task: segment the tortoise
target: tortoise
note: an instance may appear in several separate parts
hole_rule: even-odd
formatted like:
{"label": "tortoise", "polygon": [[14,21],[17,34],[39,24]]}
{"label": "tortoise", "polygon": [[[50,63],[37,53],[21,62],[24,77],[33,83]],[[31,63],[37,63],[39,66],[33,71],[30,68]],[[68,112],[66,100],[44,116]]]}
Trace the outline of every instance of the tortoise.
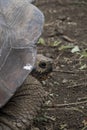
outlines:
{"label": "tortoise", "polygon": [[[36,44],[42,32],[44,23],[44,16],[43,14],[38,8],[30,3],[34,1],[32,0],[0,0],[0,130],[26,130],[31,124],[38,111],[39,111],[42,104],[43,104],[44,98],[46,95],[46,93],[41,84],[33,75],[33,73],[29,74],[33,69],[35,65],[37,49],[36,48]],[[48,61],[49,60],[47,60],[43,69],[44,71],[42,72],[47,72],[46,69]],[[34,71],[35,73],[38,71]],[[49,66],[47,69],[48,70]]]}

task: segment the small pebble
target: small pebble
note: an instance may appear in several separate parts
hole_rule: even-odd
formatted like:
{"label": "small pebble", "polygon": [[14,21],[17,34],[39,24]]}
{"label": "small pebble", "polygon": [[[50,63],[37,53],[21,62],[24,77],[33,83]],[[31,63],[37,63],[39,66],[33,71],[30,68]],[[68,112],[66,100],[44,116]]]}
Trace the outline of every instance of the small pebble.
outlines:
{"label": "small pebble", "polygon": [[40,130],[40,129],[36,127],[32,127],[31,130]]}

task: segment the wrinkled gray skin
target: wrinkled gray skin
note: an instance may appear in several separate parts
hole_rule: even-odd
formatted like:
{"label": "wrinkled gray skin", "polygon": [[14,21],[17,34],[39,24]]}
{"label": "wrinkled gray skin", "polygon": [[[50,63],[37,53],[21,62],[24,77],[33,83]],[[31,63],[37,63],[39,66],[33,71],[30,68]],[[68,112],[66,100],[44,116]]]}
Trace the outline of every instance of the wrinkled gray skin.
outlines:
{"label": "wrinkled gray skin", "polygon": [[[28,127],[30,130],[30,126],[32,125],[33,120],[37,114],[37,113],[40,109],[40,108],[44,101],[46,96],[46,93],[42,87],[41,83],[34,77],[30,74],[27,78],[23,85],[20,87],[12,98],[0,111],[0,130],[26,130]],[[39,62],[37,61],[36,69],[39,73],[39,69],[41,70],[42,68],[42,72],[47,73],[47,70],[51,70],[48,68],[51,67],[51,63],[50,59],[44,59],[44,62],[46,65],[44,68],[39,66],[39,63],[42,59],[42,57],[40,61],[40,56],[39,58]],[[40,67],[37,67],[38,66]],[[36,71],[35,72],[36,74]]]}

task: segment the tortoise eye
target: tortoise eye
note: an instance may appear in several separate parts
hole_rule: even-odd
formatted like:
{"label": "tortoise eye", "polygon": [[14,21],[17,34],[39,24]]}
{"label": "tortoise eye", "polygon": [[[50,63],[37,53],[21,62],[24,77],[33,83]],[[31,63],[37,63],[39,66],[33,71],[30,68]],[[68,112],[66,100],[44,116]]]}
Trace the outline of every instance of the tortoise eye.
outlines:
{"label": "tortoise eye", "polygon": [[39,64],[39,68],[40,67],[43,69],[47,68],[46,67],[46,63],[43,61],[42,60]]}

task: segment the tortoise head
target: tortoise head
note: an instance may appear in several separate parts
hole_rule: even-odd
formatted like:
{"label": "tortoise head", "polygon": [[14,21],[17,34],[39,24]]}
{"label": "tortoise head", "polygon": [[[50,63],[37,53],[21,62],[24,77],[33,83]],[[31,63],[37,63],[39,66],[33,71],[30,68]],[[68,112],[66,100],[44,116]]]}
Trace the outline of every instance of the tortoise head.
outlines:
{"label": "tortoise head", "polygon": [[36,55],[36,45],[37,41],[41,34],[43,27],[44,21],[44,17],[42,13],[33,5],[29,3],[32,0],[28,1],[30,0],[0,0],[0,107],[2,107],[12,96],[15,92],[20,86],[31,71],[35,63]]}

